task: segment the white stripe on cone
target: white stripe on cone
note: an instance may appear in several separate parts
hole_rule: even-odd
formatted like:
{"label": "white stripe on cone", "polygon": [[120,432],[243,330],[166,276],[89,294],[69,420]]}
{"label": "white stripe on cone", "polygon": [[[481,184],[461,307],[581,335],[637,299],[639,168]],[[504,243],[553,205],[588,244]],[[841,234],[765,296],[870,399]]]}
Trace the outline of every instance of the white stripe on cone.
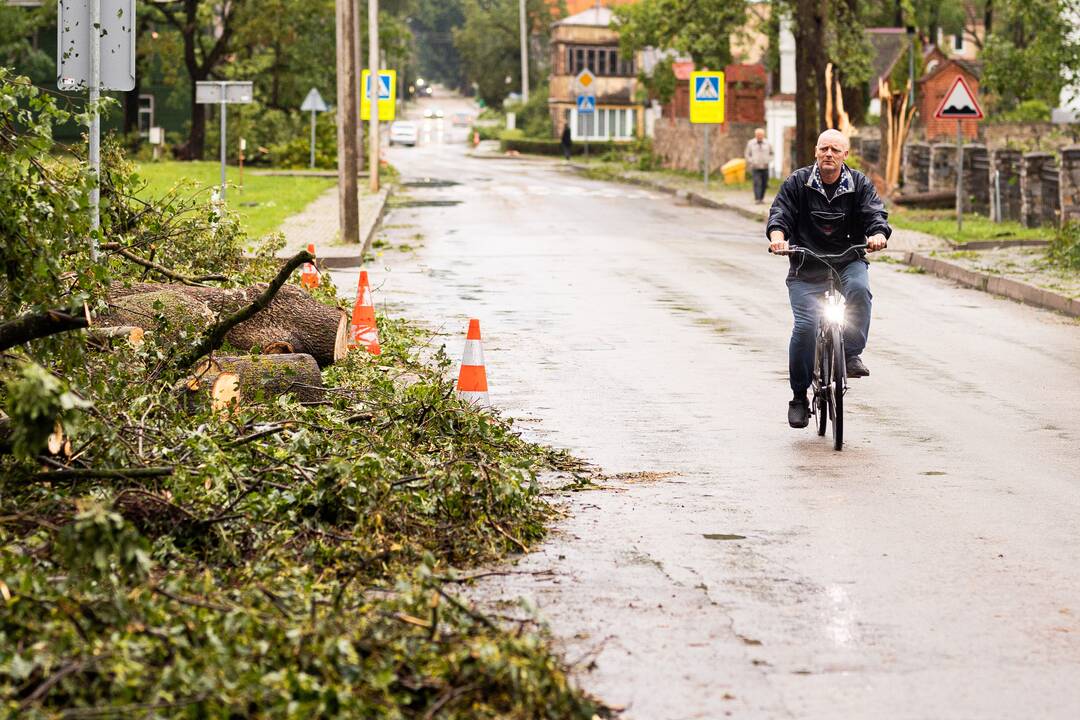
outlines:
{"label": "white stripe on cone", "polygon": [[467,366],[485,366],[483,351],[482,341],[478,340],[466,340],[463,356],[462,365]]}

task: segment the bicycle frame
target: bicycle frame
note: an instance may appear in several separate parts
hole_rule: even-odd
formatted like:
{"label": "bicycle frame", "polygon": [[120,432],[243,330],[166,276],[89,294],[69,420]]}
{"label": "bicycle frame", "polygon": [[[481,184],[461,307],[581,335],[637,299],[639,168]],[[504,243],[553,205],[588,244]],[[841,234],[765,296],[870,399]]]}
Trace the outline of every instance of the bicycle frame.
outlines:
{"label": "bicycle frame", "polygon": [[827,423],[832,422],[834,450],[841,450],[843,441],[843,398],[848,389],[846,369],[846,356],[844,346],[845,301],[841,287],[842,283],[839,273],[830,261],[838,260],[854,250],[865,248],[865,244],[852,246],[842,253],[833,255],[820,255],[806,248],[791,247],[788,253],[803,253],[820,261],[829,268],[828,286],[822,300],[811,383],[813,392],[811,411],[817,418],[818,435],[824,435]]}

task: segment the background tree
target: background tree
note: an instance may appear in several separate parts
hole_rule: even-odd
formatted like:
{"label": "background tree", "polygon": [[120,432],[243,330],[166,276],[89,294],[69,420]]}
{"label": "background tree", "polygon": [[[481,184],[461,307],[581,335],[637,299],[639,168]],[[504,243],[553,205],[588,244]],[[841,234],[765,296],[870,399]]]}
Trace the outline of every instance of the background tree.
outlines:
{"label": "background tree", "polygon": [[[479,96],[490,106],[498,106],[507,95],[521,88],[520,55],[519,0],[463,0],[464,24],[453,30],[454,44],[460,56],[466,77],[477,85]],[[546,42],[550,35],[551,10],[546,0],[527,0],[526,8],[528,25],[533,39],[529,60],[530,87],[538,87],[547,75]]]}
{"label": "background tree", "polygon": [[612,8],[616,19],[612,22],[619,29],[621,50],[625,57],[646,47],[675,51],[690,57],[699,68],[721,70],[732,61],[730,36],[746,22],[746,9],[744,3],[727,0],[643,0],[639,3]]}
{"label": "background tree", "polygon": [[465,21],[463,0],[419,0],[417,12],[409,18],[409,25],[415,37],[418,69],[420,76],[456,89],[466,89],[467,82],[461,58],[454,41],[453,30],[463,25]]}
{"label": "background tree", "polygon": [[217,73],[234,48],[234,38],[236,30],[248,8],[247,0],[227,0],[223,3],[212,0],[182,0],[174,3],[155,3],[146,7],[179,34],[182,46],[182,62],[190,80],[189,96],[191,107],[191,122],[188,139],[179,154],[189,159],[202,158],[205,142],[206,120],[205,106],[195,103],[196,82],[208,80]]}
{"label": "background tree", "polygon": [[987,39],[981,58],[984,64],[982,87],[993,95],[993,106],[1000,110],[1011,110],[1024,101],[1040,101],[1049,108],[1058,105],[1061,90],[1070,78],[1080,73],[1080,44],[1076,42],[1075,29],[1068,20],[1069,14],[1080,10],[1078,0],[998,0],[994,7],[994,29]]}

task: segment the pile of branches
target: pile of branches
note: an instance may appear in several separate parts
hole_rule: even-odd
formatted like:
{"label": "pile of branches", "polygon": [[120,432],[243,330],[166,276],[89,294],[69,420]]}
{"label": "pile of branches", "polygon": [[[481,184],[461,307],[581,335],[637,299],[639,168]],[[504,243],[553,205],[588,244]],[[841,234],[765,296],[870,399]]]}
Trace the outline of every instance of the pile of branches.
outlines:
{"label": "pile of branches", "polygon": [[550,510],[536,482],[536,471],[568,462],[565,457],[521,440],[507,421],[456,399],[445,354],[427,348],[424,335],[404,321],[379,317],[382,356],[340,352],[340,311],[330,288],[309,295],[291,283],[294,269],[311,258],[302,252],[283,265],[272,259],[273,244],[249,258],[235,224],[173,197],[152,204],[135,200],[134,177],[115,156],[103,190],[102,257],[91,258],[80,213],[87,186],[76,166],[49,158],[48,122],[65,116],[27,84],[0,73],[0,152],[17,163],[0,162],[0,227],[19,229],[3,250],[6,273],[0,281],[0,627],[0,714],[43,718],[141,715],[159,717],[335,716],[385,718],[590,718],[603,710],[573,687],[542,635],[523,633],[473,609],[454,592],[467,566],[527,548],[542,537]]}

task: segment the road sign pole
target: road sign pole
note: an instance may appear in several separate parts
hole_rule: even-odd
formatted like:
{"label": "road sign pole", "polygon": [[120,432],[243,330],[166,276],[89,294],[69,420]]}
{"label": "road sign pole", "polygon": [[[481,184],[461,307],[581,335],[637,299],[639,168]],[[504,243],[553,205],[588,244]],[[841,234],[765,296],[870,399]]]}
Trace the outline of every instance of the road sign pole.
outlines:
{"label": "road sign pole", "polygon": [[310,146],[310,168],[315,168],[315,155],[316,133],[316,110],[311,110],[311,128],[310,133],[311,137]]}
{"label": "road sign pole", "polygon": [[101,0],[91,0],[91,20],[90,35],[91,41],[90,56],[89,99],[92,110],[89,138],[89,162],[93,184],[90,193],[91,219],[90,255],[93,262],[98,260],[98,236],[100,229],[100,116],[98,105],[100,99],[101,81],[101,55],[100,51],[101,39]]}
{"label": "road sign pole", "polygon": [[704,154],[703,161],[704,183],[705,189],[707,192],[709,185],[709,169],[710,161],[709,132],[710,126],[707,124],[703,124],[704,140]]}
{"label": "road sign pole", "polygon": [[963,192],[963,142],[961,121],[957,119],[957,171],[956,194],[956,203],[957,223],[958,233],[962,232]]}
{"label": "road sign pole", "polygon": [[369,187],[372,193],[378,192],[379,188],[380,155],[379,118],[379,102],[381,86],[379,55],[378,13],[378,0],[368,0],[369,56],[369,66],[370,70],[368,84],[360,91],[369,93],[370,116],[369,127]]}
{"label": "road sign pole", "polygon": [[220,161],[221,165],[220,174],[220,201],[224,206],[226,195],[226,178],[227,144],[226,140],[227,126],[226,113],[225,90],[223,86],[221,91],[220,114]]}

